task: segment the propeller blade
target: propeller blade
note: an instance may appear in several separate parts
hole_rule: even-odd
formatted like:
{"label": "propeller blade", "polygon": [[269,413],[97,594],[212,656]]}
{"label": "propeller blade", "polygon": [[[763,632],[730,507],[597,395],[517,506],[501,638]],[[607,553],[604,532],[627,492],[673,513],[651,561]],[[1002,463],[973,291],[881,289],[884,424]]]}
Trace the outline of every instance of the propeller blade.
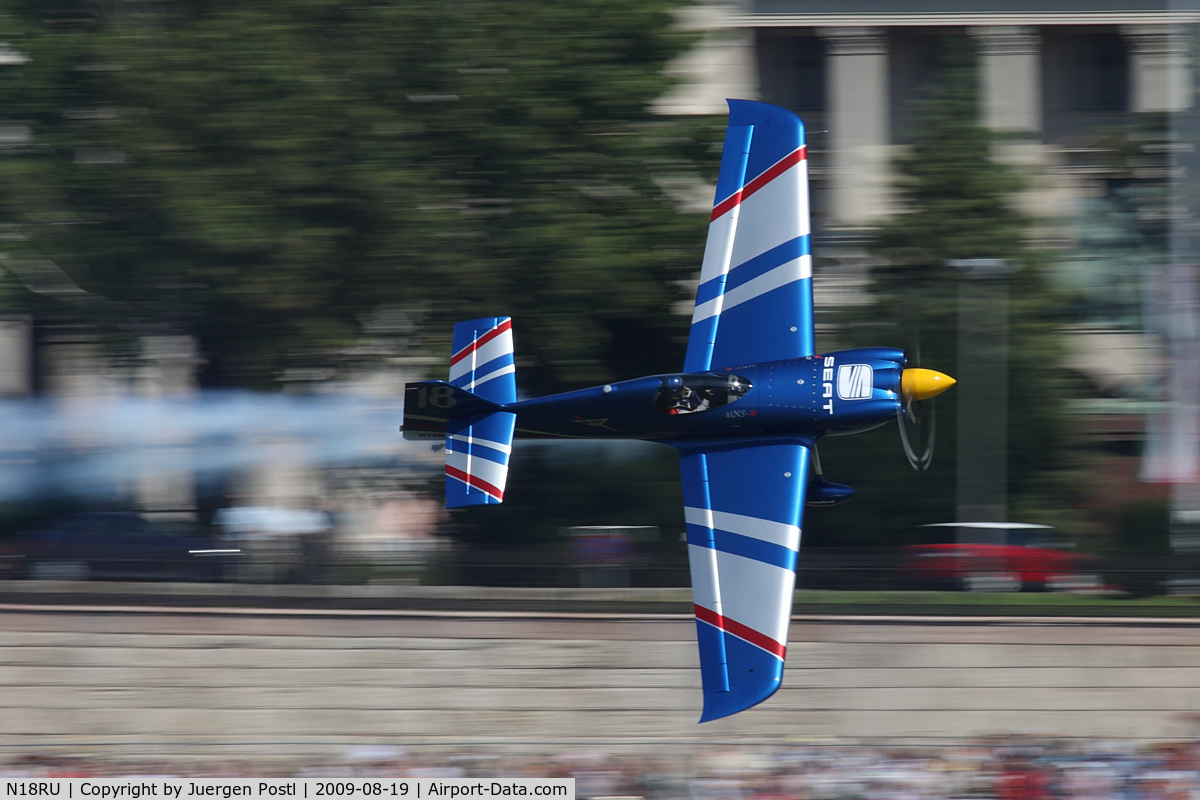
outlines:
{"label": "propeller blade", "polygon": [[898,424],[902,443],[907,459],[914,470],[919,471],[927,470],[931,464],[934,451],[936,428],[936,417],[934,412],[936,405],[931,402],[929,406],[929,413],[922,422],[928,424],[929,432],[923,452],[918,455],[909,438],[903,412],[898,413]]}
{"label": "propeller blade", "polygon": [[[922,471],[928,469],[931,462],[934,448],[936,429],[934,410],[936,406],[930,401],[928,414],[918,414],[918,403],[929,400],[947,390],[956,383],[955,379],[938,371],[920,368],[903,369],[901,376],[901,395],[903,402],[902,409],[898,415],[898,423],[906,456],[914,470]],[[905,422],[905,417],[915,426],[924,426],[927,422],[929,430],[923,452],[917,453],[910,440]]]}

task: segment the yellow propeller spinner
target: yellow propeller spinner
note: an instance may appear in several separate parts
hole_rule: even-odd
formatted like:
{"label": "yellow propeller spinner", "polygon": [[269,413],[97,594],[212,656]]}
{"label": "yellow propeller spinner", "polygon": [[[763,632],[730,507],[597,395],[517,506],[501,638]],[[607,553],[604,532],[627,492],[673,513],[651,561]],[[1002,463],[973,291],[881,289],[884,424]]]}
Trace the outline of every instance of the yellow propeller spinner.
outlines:
{"label": "yellow propeller spinner", "polygon": [[905,406],[914,401],[919,401],[931,398],[945,391],[956,383],[955,379],[947,375],[933,370],[918,368],[909,368],[903,370],[901,377],[901,393]]}

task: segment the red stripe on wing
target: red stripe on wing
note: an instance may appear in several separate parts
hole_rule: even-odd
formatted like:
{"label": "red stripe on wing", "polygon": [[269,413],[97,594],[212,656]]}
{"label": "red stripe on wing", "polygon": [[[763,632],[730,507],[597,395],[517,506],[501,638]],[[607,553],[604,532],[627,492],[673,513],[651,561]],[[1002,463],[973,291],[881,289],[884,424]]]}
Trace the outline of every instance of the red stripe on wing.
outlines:
{"label": "red stripe on wing", "polygon": [[786,645],[775,640],[768,636],[745,625],[699,605],[694,605],[694,611],[696,618],[771,653],[782,660],[785,658]]}
{"label": "red stripe on wing", "polygon": [[715,220],[727,213],[734,207],[781,175],[786,171],[806,159],[807,149],[805,145],[792,152],[746,184],[743,188],[715,206],[709,221]]}

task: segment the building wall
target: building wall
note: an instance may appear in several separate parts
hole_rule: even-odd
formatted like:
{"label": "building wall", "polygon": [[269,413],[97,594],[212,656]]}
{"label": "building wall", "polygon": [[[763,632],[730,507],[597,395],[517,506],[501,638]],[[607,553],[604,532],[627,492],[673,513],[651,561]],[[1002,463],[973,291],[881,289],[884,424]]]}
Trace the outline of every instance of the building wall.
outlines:
{"label": "building wall", "polygon": [[133,757],[335,756],[361,744],[549,751],[650,749],[658,753],[728,742],[775,745],[806,743],[930,744],[1007,734],[1155,741],[1193,736],[1200,702],[1200,627],[1195,623],[1027,620],[1003,621],[803,618],[793,623],[783,690],[755,709],[699,727],[700,694],[693,620],[682,615],[638,618],[464,614],[157,612],[151,614],[7,612],[0,620],[0,751],[8,756],[47,751]]}
{"label": "building wall", "polygon": [[[815,219],[815,230],[866,227],[892,212],[888,192],[891,160],[914,133],[916,103],[939,69],[937,39],[944,35],[974,36],[980,48],[981,122],[1007,134],[1019,133],[1048,149],[1070,144],[1080,136],[1127,120],[1130,113],[1184,111],[1192,106],[1191,28],[1200,20],[1200,12],[1131,0],[1084,4],[1062,0],[1034,5],[996,0],[987,3],[953,2],[906,3],[903,10],[875,0],[745,0],[734,2],[707,1],[691,18],[710,33],[699,53],[720,65],[719,80],[694,67],[687,75],[693,86],[679,89],[678,96],[714,98],[723,89],[742,87],[748,94],[796,110],[821,137],[809,146],[825,156],[831,201],[827,213]],[[717,103],[675,103],[675,112],[721,113]],[[1044,157],[1032,159],[1042,165],[1054,159]]]}

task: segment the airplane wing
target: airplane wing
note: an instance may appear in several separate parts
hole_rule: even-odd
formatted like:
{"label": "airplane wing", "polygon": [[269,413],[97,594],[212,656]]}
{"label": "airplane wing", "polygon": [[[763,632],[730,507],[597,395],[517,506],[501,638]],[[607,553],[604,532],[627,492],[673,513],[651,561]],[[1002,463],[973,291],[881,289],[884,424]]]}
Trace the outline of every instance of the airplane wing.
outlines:
{"label": "airplane wing", "polygon": [[809,442],[770,439],[705,445],[680,451],[688,545],[704,697],[701,723],[732,714],[764,701],[781,683],[793,599],[794,577],[809,466]]}
{"label": "airplane wing", "polygon": [[807,184],[807,154],[802,120],[783,109],[751,101],[729,100],[730,114],[684,368],[684,372],[701,372],[749,364],[809,356],[815,354]]}

